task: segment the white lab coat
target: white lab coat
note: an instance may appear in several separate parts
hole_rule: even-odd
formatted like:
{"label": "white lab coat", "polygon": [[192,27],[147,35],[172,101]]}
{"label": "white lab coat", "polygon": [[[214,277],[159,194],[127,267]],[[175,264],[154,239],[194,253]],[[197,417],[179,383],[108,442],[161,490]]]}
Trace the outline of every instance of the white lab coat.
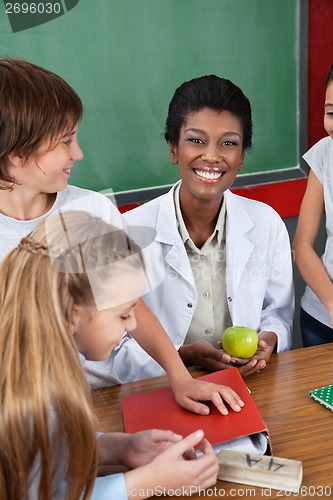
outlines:
{"label": "white lab coat", "polygon": [[[291,349],[291,330],[294,312],[294,295],[291,254],[289,237],[285,225],[278,214],[268,205],[236,195],[228,190],[224,194],[226,206],[226,285],[229,309],[233,325],[243,325],[259,331],[274,331],[278,336],[277,352]],[[142,298],[160,321],[177,349],[183,344],[196,306],[197,294],[190,264],[185,248],[178,230],[173,197],[175,185],[169,192],[123,215],[130,226],[148,226],[156,231],[155,241],[150,247],[151,260],[147,262],[149,281],[152,289]],[[162,368],[131,338],[117,351],[114,368],[121,381],[126,382],[165,374]],[[162,282],[157,286],[154,282],[157,268],[160,275],[157,280]],[[162,252],[163,260],[159,259],[158,252]]]}

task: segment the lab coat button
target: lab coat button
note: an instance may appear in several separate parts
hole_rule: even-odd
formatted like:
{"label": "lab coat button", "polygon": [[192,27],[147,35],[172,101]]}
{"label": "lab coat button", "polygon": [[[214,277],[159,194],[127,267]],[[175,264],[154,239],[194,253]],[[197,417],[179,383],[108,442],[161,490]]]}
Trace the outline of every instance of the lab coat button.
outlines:
{"label": "lab coat button", "polygon": [[230,302],[232,302],[232,298],[230,296],[226,299]]}
{"label": "lab coat button", "polygon": [[193,307],[192,303],[188,303],[187,306],[188,308],[192,308]]}
{"label": "lab coat button", "polygon": [[210,296],[209,292],[204,292],[203,295],[204,298],[208,298]]}

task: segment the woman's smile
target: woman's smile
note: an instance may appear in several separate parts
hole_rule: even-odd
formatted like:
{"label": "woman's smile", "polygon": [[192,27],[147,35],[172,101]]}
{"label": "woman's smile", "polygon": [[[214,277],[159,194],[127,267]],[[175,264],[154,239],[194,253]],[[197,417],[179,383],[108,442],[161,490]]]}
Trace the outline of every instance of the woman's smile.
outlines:
{"label": "woman's smile", "polygon": [[211,183],[217,182],[226,172],[218,169],[204,168],[194,168],[193,170],[196,175],[204,182]]}
{"label": "woman's smile", "polygon": [[243,134],[242,125],[239,118],[227,111],[220,112],[207,108],[189,114],[180,131],[178,144],[170,143],[170,158],[173,163],[178,165],[182,183],[181,191],[183,196],[186,190],[188,199],[207,200],[211,199],[222,198],[224,193],[233,183],[239,170],[243,168],[244,153],[243,148]]}

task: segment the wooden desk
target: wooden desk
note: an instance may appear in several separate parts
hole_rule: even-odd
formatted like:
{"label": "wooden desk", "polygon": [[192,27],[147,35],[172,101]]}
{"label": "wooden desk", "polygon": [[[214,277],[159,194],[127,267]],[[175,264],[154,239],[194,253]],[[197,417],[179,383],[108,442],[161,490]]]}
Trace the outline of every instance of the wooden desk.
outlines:
{"label": "wooden desk", "polygon": [[[309,390],[328,384],[333,383],[333,343],[327,345],[295,350],[273,355],[267,367],[262,371],[246,378],[246,382],[252,392],[253,397],[269,429],[274,456],[303,461],[303,479],[302,486],[298,494],[276,490],[265,490],[261,488],[220,481],[205,493],[201,491],[198,495],[193,495],[191,499],[231,497],[236,498],[291,498],[308,499],[333,497],[333,413],[312,400],[309,396]],[[93,399],[99,421],[101,431],[124,431],[121,408],[121,399],[127,395],[169,385],[166,377],[156,378],[122,385],[93,392]],[[191,374],[196,377],[207,372],[197,370]]]}

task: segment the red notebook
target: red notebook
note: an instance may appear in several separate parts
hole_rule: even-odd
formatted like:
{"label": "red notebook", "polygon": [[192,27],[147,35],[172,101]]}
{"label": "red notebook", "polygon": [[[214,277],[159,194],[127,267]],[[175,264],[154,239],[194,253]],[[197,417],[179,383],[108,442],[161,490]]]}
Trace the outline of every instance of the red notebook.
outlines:
{"label": "red notebook", "polygon": [[[199,377],[203,380],[228,386],[235,390],[245,404],[240,412],[235,412],[229,408],[228,416],[221,415],[213,404],[208,403],[212,412],[206,416],[197,415],[179,406],[175,400],[171,387],[167,387],[131,395],[122,399],[122,406],[125,431],[131,433],[151,428],[170,429],[184,436],[198,429],[202,429],[207,439],[214,445],[241,437],[263,433],[269,441],[266,425],[244,381],[237,368],[230,368]],[[265,452],[270,454],[270,449]]]}

